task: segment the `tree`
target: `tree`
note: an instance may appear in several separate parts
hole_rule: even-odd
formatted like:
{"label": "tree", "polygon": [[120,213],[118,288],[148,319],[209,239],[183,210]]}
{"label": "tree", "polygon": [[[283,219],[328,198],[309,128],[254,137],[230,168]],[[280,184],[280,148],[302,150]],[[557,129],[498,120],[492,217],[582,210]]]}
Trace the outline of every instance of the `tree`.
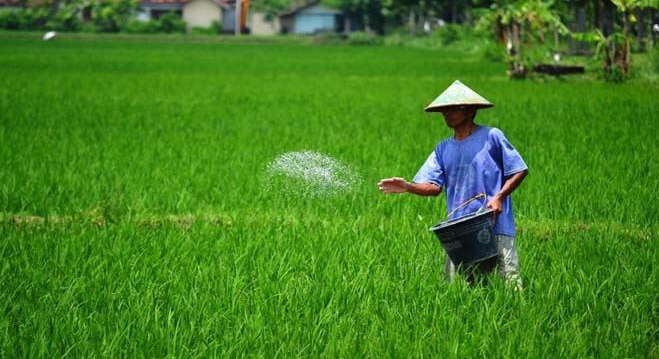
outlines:
{"label": "tree", "polygon": [[253,8],[263,11],[268,19],[272,19],[280,13],[284,11],[291,6],[292,2],[289,0],[252,0],[251,5],[252,3]]}
{"label": "tree", "polygon": [[641,10],[647,8],[657,8],[659,0],[611,0],[620,13],[620,19],[622,24],[622,28],[615,26],[613,32],[607,35],[598,29],[592,32],[572,36],[582,41],[588,41],[596,44],[596,57],[600,57],[603,59],[602,68],[606,79],[612,81],[622,81],[629,75],[631,68],[631,41],[632,37],[631,30],[632,25],[637,21],[635,14],[637,10]]}
{"label": "tree", "polygon": [[506,49],[508,65],[508,76],[516,78],[524,78],[529,64],[524,63],[522,56],[522,49],[529,49],[536,43],[545,43],[545,33],[549,30],[566,34],[570,32],[562,22],[558,14],[552,9],[553,1],[527,0],[499,0],[492,4],[489,11],[479,20],[478,27],[492,29],[496,39],[505,45]]}
{"label": "tree", "polygon": [[129,22],[139,5],[139,0],[106,0],[102,1],[95,1],[88,4],[91,8],[91,17],[98,30],[106,32],[118,32]]}
{"label": "tree", "polygon": [[372,31],[383,35],[385,22],[383,11],[383,4],[381,0],[323,0],[324,3],[333,8],[339,9],[343,12],[344,18],[343,31],[347,33],[356,25],[360,28],[363,26],[368,32]]}

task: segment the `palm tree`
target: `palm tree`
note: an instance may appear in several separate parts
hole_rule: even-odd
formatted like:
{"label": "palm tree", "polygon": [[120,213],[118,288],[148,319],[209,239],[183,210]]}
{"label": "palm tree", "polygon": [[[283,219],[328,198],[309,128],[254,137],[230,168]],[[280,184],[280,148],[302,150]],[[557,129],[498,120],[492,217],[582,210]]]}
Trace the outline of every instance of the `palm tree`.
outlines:
{"label": "palm tree", "polygon": [[551,30],[565,34],[570,32],[562,22],[558,14],[552,9],[554,1],[528,0],[498,0],[492,4],[488,13],[479,20],[479,27],[493,28],[497,39],[505,44],[508,62],[508,76],[515,78],[522,78],[526,76],[527,66],[523,63],[521,54],[522,46],[522,39],[526,40],[526,47],[532,46],[533,40],[543,43],[545,39],[545,31]]}

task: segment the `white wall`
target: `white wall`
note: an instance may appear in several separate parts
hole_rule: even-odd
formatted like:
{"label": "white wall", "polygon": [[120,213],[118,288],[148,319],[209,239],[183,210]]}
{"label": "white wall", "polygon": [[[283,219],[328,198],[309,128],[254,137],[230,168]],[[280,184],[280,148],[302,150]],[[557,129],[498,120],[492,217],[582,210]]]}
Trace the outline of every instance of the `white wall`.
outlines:
{"label": "white wall", "polygon": [[255,12],[249,11],[249,26],[252,34],[257,35],[274,35],[280,33],[280,23],[278,17],[275,16],[271,22],[265,21],[265,13]]}
{"label": "white wall", "polygon": [[187,28],[198,27],[209,27],[213,21],[221,21],[221,10],[219,6],[210,0],[192,0],[184,4],[183,11],[183,19],[187,24]]}

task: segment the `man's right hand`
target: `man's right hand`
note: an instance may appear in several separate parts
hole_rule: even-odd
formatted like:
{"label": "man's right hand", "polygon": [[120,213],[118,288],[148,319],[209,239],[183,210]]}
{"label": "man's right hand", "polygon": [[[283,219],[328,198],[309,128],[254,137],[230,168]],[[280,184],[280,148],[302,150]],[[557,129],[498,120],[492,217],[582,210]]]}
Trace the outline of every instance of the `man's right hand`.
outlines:
{"label": "man's right hand", "polygon": [[404,178],[398,177],[389,178],[383,179],[378,183],[378,187],[384,194],[399,193],[409,192],[410,185]]}
{"label": "man's right hand", "polygon": [[433,183],[420,183],[408,182],[403,178],[396,177],[392,178],[383,179],[378,183],[378,187],[384,194],[399,193],[403,193],[407,192],[422,196],[436,196],[441,193],[441,187]]}

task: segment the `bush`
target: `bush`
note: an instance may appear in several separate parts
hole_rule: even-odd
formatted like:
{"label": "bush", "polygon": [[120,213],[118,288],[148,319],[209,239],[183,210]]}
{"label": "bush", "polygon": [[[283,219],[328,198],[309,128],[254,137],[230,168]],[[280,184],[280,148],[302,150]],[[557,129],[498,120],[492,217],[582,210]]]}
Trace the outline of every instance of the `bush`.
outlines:
{"label": "bush", "polygon": [[356,46],[366,46],[381,45],[383,42],[382,38],[376,35],[364,32],[354,32],[348,35],[348,44]]}
{"label": "bush", "polygon": [[[91,13],[91,21],[82,23],[78,16],[79,6],[76,2],[65,5],[55,12],[47,6],[16,10],[0,10],[0,29],[17,30],[45,30],[68,31],[78,31],[94,33],[99,32],[154,33],[160,32],[171,33],[186,33],[186,23],[175,13],[164,14],[159,20],[141,21],[132,18],[134,7],[133,0],[119,0],[111,2],[97,2],[86,5],[84,11]],[[220,28],[219,22],[214,22],[212,26],[204,30],[205,33],[218,33]]]}
{"label": "bush", "polygon": [[215,35],[221,33],[221,23],[218,21],[214,20],[210,26],[206,27],[193,27],[190,29],[190,33],[194,34],[207,35]]}
{"label": "bush", "polygon": [[169,33],[186,33],[186,24],[176,13],[168,13],[163,15],[158,19],[153,19],[146,21],[142,21],[135,19],[128,22],[122,27],[121,31],[126,33],[149,34],[162,32]]}
{"label": "bush", "polygon": [[186,33],[186,25],[185,21],[181,19],[178,15],[172,12],[170,12],[163,15],[159,18],[160,26],[160,31],[167,33]]}
{"label": "bush", "polygon": [[55,17],[48,20],[45,24],[45,30],[68,31],[76,31],[81,30],[82,24],[78,18],[64,18],[59,16],[55,16]]}
{"label": "bush", "polygon": [[45,25],[46,29],[50,30],[65,31],[75,31],[79,30],[81,26],[81,22],[78,16],[77,17],[78,9],[77,4],[73,3],[69,3],[71,4],[64,5],[58,12],[52,13]]}
{"label": "bush", "polygon": [[448,24],[437,28],[435,32],[435,36],[439,38],[441,45],[446,46],[452,44],[462,39],[462,29],[460,25],[454,24]]}
{"label": "bush", "polygon": [[617,83],[621,83],[625,81],[628,77],[628,75],[624,74],[621,69],[621,68],[617,66],[610,68],[612,69],[608,72],[604,72],[604,79],[609,82]]}
{"label": "bush", "polygon": [[403,46],[405,42],[404,38],[401,34],[397,33],[393,33],[393,34],[386,36],[383,41],[384,45],[389,46]]}
{"label": "bush", "polygon": [[154,20],[142,21],[134,19],[127,23],[125,27],[121,30],[127,33],[156,33],[160,31],[161,25],[160,20]]}
{"label": "bush", "polygon": [[320,32],[315,34],[313,38],[313,43],[317,44],[328,45],[336,45],[344,43],[344,42],[347,37],[338,33],[332,32]]}
{"label": "bush", "polygon": [[98,32],[117,32],[124,29],[130,21],[132,19],[133,13],[137,8],[135,3],[131,0],[117,0],[113,1],[95,2],[90,5],[89,10],[92,15],[92,19]]}
{"label": "bush", "polygon": [[482,59],[487,61],[494,62],[503,62],[507,57],[504,46],[494,41],[485,41],[482,45],[479,50]]}
{"label": "bush", "polygon": [[46,25],[50,17],[50,11],[46,8],[34,8],[30,9],[13,11],[6,11],[0,12],[0,28],[12,30],[42,30],[46,28]]}
{"label": "bush", "polygon": [[[423,33],[413,34],[408,30],[402,27],[390,30],[389,34],[381,41],[387,46],[405,46],[421,48],[430,48],[449,47],[454,50],[469,53],[478,53],[482,52],[484,48],[490,46],[490,41],[483,35],[476,32],[468,25],[449,24],[434,28],[431,33]],[[499,54],[491,56],[500,49],[489,48],[488,57],[495,57],[498,61],[503,57]]]}
{"label": "bush", "polygon": [[14,30],[19,28],[19,17],[18,12],[12,11],[2,11],[0,14],[0,29],[5,29]]}
{"label": "bush", "polygon": [[217,34],[217,31],[211,27],[192,27],[189,31],[190,34],[199,35],[210,35]]}
{"label": "bush", "polygon": [[96,33],[99,31],[95,24],[92,22],[83,22],[81,25],[79,30],[82,32],[87,33]]}

